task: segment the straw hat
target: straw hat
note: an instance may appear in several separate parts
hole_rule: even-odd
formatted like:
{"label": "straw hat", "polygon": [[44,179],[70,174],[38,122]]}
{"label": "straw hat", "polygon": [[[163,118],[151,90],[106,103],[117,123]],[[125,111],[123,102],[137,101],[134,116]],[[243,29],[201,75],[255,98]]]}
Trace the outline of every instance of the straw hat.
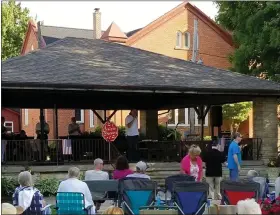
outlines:
{"label": "straw hat", "polygon": [[13,215],[22,214],[23,212],[23,208],[19,206],[13,206],[12,204],[8,203],[2,203],[2,215]]}

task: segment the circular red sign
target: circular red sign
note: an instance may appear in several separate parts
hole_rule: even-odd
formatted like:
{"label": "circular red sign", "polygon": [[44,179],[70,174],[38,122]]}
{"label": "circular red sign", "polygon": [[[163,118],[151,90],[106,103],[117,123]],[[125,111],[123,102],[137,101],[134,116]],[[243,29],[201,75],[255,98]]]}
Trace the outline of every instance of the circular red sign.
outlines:
{"label": "circular red sign", "polygon": [[103,125],[102,130],[102,137],[108,142],[113,142],[118,136],[118,128],[114,123],[110,122],[107,122]]}

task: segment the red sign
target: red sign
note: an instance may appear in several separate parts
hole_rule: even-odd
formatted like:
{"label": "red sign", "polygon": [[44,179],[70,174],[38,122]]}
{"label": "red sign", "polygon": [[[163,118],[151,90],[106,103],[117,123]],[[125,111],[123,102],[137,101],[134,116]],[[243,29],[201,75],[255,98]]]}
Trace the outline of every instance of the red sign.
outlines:
{"label": "red sign", "polygon": [[107,122],[103,125],[102,130],[102,137],[108,142],[113,142],[118,136],[118,128],[114,123],[110,122]]}

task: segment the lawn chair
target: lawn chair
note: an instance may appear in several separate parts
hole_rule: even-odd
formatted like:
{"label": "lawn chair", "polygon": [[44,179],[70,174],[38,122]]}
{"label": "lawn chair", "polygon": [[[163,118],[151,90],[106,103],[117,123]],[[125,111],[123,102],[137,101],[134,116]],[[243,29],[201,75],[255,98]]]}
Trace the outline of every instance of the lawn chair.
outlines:
{"label": "lawn chair", "polygon": [[266,199],[266,194],[269,193],[268,188],[268,184],[266,182],[266,178],[264,177],[253,177],[252,179],[253,181],[258,183],[260,184],[259,197],[259,199],[260,197],[263,201],[265,197]]}
{"label": "lawn chair", "polygon": [[136,179],[129,178],[125,178],[119,181],[119,187],[120,203],[126,213],[132,215],[138,215],[140,207],[149,206],[150,206],[154,203],[157,185],[157,183],[148,179],[144,179],[134,178]]}
{"label": "lawn chair", "polygon": [[89,181],[84,181],[88,186],[92,194],[93,201],[112,200],[116,203],[117,203],[118,197],[118,188],[119,184],[118,180],[93,180]]}
{"label": "lawn chair", "polygon": [[234,182],[236,181],[222,180],[221,184],[222,204],[231,205],[237,205],[237,201],[244,200],[248,198],[253,198],[257,200],[258,200],[259,196],[260,184],[256,182],[250,181],[242,181]]}
{"label": "lawn chair", "polygon": [[201,182],[195,182],[188,181],[184,182],[175,182],[173,185],[172,202],[173,200],[175,207],[176,205],[181,214],[185,215],[186,214],[190,214],[201,215],[205,211],[205,207],[207,203],[207,198],[208,194],[209,186],[207,183]]}
{"label": "lawn chair", "polygon": [[60,214],[63,215],[67,214],[68,215],[77,215],[88,214],[88,212],[92,206],[92,205],[86,208],[85,205],[84,193],[68,192],[58,192],[56,196],[56,204],[57,214],[60,215]]}

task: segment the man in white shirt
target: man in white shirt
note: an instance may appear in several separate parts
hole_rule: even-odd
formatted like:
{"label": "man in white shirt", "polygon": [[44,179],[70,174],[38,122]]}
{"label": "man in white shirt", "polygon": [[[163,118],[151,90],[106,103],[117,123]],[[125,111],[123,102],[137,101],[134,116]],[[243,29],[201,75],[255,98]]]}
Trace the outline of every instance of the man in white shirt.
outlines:
{"label": "man in white shirt", "polygon": [[[41,134],[41,125],[40,121],[37,123],[35,129],[35,131],[37,135],[37,141],[35,141],[35,145],[33,147],[34,155],[35,159],[44,160],[46,159],[48,151],[48,141],[41,142],[41,135],[43,135],[43,139],[46,140],[48,140],[48,135],[50,131],[49,124],[44,120],[44,127],[43,134]],[[43,156],[44,156],[42,159],[42,150],[44,151]],[[41,144],[43,144],[43,148],[42,146]],[[40,118],[38,119],[40,120]]]}
{"label": "man in white shirt", "polygon": [[136,172],[132,174],[127,175],[126,177],[129,178],[140,178],[151,179],[149,178],[151,177],[146,174],[145,173],[148,167],[146,163],[142,161],[139,161],[136,165]]}
{"label": "man in white shirt", "polygon": [[[85,175],[85,179],[86,181],[97,180],[109,180],[109,175],[107,172],[103,171],[102,172],[104,165],[103,160],[99,158],[98,158],[94,160],[94,170],[90,170],[86,171]],[[106,202],[102,200],[100,201],[94,201],[94,203],[96,207],[96,213],[100,208],[102,203]],[[94,196],[101,197],[101,198],[105,196],[107,194],[105,193],[94,193]]]}
{"label": "man in white shirt", "polygon": [[69,137],[71,140],[72,150],[72,154],[74,161],[79,161],[81,156],[80,149],[80,141],[75,140],[76,138],[77,140],[82,133],[80,129],[80,127],[78,123],[76,122],[76,118],[74,117],[71,118],[71,122],[68,126],[68,131]]}
{"label": "man in white shirt", "polygon": [[85,205],[86,209],[87,207],[92,205],[91,210],[90,208],[89,214],[95,214],[95,208],[94,204],[92,200],[92,196],[90,191],[86,183],[78,179],[80,174],[80,170],[76,167],[71,167],[68,172],[68,179],[66,180],[61,182],[60,184],[57,192],[79,192],[84,194],[85,201]]}
{"label": "man in white shirt", "polygon": [[132,109],[129,114],[126,118],[125,120],[126,130],[126,135],[128,146],[128,160],[133,162],[134,161],[138,160],[137,145],[138,147],[138,138],[139,134],[138,127],[138,117],[137,119],[138,112],[136,109]]}

